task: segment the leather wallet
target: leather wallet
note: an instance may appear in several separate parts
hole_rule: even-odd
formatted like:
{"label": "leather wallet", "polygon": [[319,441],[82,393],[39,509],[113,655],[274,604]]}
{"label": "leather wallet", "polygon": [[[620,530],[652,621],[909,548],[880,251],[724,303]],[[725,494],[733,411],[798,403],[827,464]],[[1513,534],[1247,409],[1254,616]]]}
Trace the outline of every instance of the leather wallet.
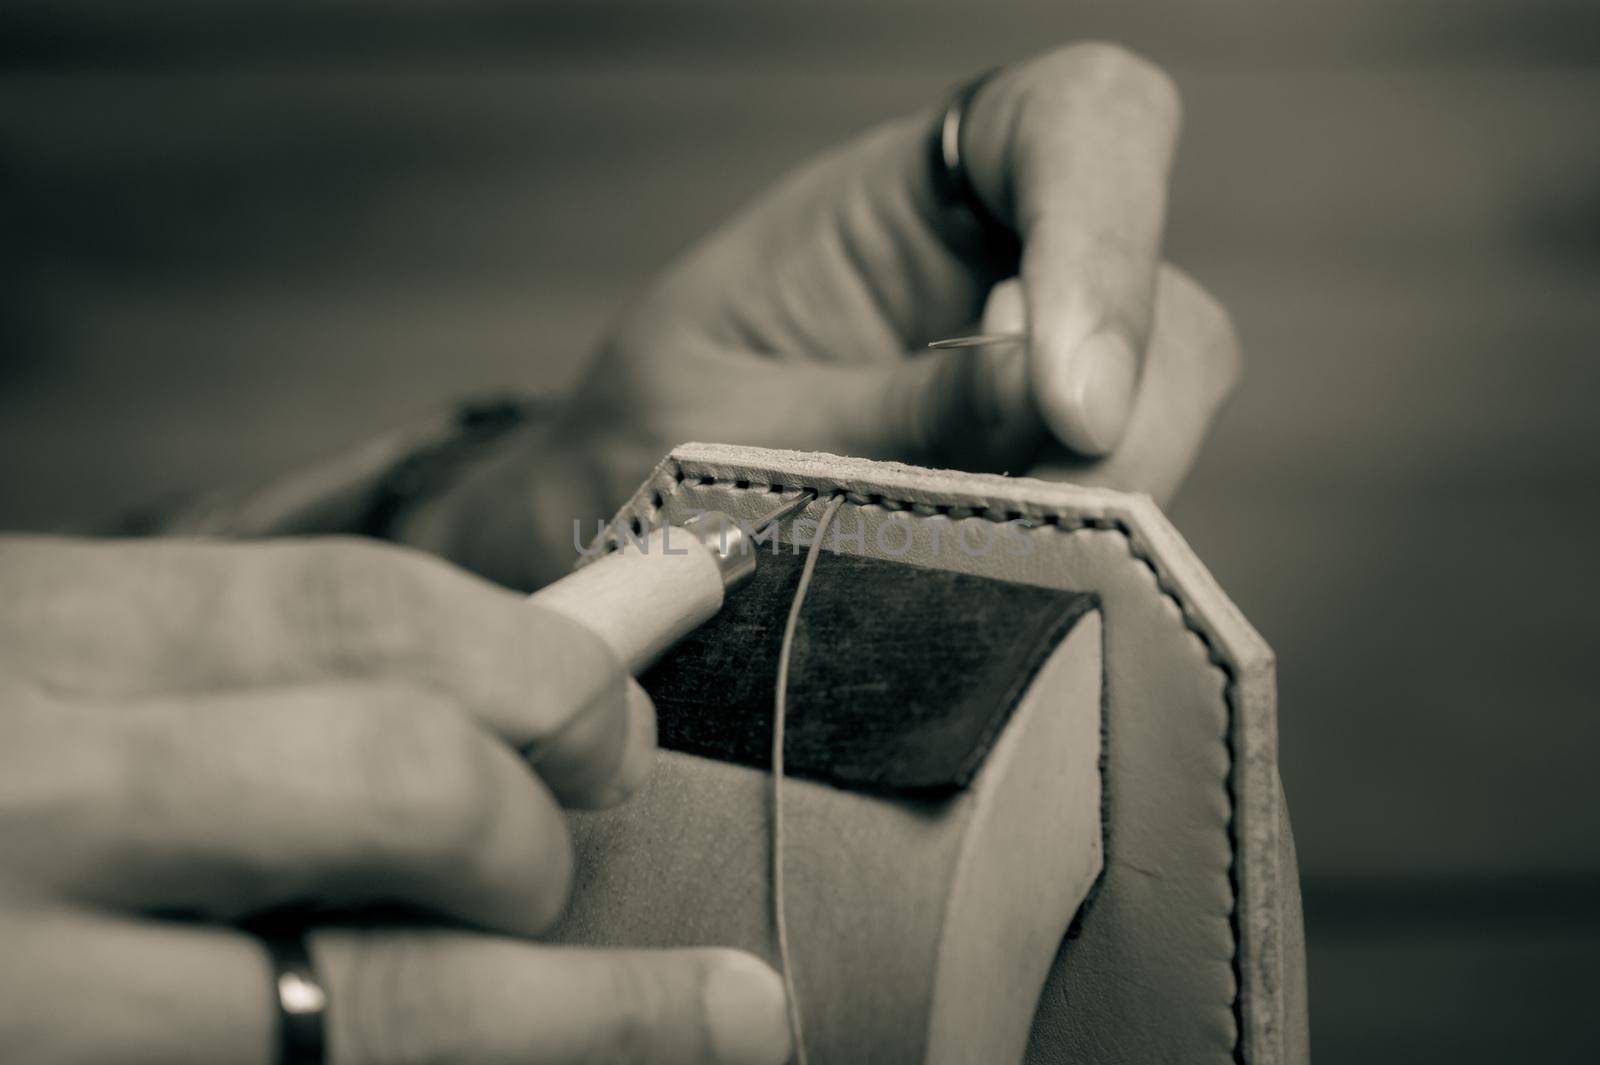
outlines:
{"label": "leather wallet", "polygon": [[[772,956],[766,873],[770,778],[765,771],[774,642],[796,571],[795,552],[826,499],[842,494],[805,610],[791,681],[789,897],[799,985],[814,1061],[1287,1062],[1307,1060],[1303,940],[1293,846],[1277,774],[1273,656],[1148,498],[1108,490],[795,452],[689,443],[667,457],[617,516],[613,531],[653,527],[716,509],[748,523],[784,494],[808,487],[820,497],[767,545],[767,586],[734,595],[719,619],[668,655],[644,680],[659,704],[664,752],[650,789],[619,810],[579,816],[577,901],[557,935],[574,943],[731,944]],[[989,813],[980,827],[951,821],[966,805]],[[1008,883],[978,891],[969,883],[1000,867]]]}

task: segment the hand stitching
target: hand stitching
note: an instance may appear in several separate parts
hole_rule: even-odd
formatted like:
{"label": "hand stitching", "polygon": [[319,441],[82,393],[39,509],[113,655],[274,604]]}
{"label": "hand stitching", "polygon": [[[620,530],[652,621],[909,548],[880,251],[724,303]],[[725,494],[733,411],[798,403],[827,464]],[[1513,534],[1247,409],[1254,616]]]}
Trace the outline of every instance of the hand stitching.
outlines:
{"label": "hand stitching", "polygon": [[[1228,754],[1228,768],[1223,784],[1230,810],[1225,828],[1229,843],[1228,879],[1230,891],[1229,923],[1233,948],[1230,960],[1234,987],[1229,1006],[1234,1022],[1234,1037],[1229,1056],[1240,1065],[1245,1065],[1245,1022],[1241,997],[1244,981],[1241,954],[1242,941],[1237,824],[1238,805],[1232,785],[1238,754],[1233,737],[1239,714],[1236,673],[1199,622],[1178,589],[1171,587],[1153,558],[1142,549],[1132,530],[1123,519],[1102,514],[1041,514],[1031,520],[1015,511],[999,513],[992,509],[956,504],[933,504],[849,491],[832,486],[828,489],[856,507],[876,506],[888,510],[907,510],[917,517],[945,516],[955,520],[970,517],[1001,524],[1021,518],[1028,528],[1051,527],[1066,535],[1089,531],[1109,531],[1119,533],[1130,557],[1150,571],[1158,593],[1176,606],[1185,631],[1203,647],[1207,663],[1224,678],[1223,699],[1227,728],[1222,742]],[[689,475],[678,462],[673,464],[669,495],[675,495],[682,486],[692,481],[695,487],[723,486],[738,492],[811,489],[820,493],[824,490],[816,485],[758,483],[746,478],[725,478],[710,474]],[[652,502],[648,515],[651,528],[666,505]],[[618,546],[609,536],[606,551]]]}

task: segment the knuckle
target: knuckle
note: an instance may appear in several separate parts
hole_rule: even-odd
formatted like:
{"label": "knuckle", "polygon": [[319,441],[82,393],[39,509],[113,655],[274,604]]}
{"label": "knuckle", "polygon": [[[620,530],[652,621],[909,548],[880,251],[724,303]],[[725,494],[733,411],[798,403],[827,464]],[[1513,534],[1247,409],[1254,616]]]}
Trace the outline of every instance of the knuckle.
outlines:
{"label": "knuckle", "polygon": [[391,659],[418,649],[415,620],[428,618],[416,562],[405,549],[353,539],[332,537],[282,550],[290,553],[287,578],[280,583],[280,593],[286,597],[285,613],[294,624],[310,655],[335,669],[360,672],[377,662]]}
{"label": "knuckle", "polygon": [[448,705],[409,693],[367,717],[358,740],[363,750],[364,793],[370,808],[371,844],[382,854],[426,855],[441,866],[473,860],[500,828],[503,815],[497,785],[503,767],[496,764],[493,747],[474,725]]}
{"label": "knuckle", "polygon": [[602,1037],[605,1045],[593,1049],[608,1056],[604,1060],[633,1065],[643,1065],[651,1059],[652,1048],[658,1043],[660,1028],[672,1018],[673,1003],[656,967],[634,954],[619,954],[608,970],[605,991],[610,1007],[607,1025]]}
{"label": "knuckle", "polygon": [[130,712],[117,725],[116,744],[90,780],[88,793],[74,796],[79,806],[75,819],[82,828],[113,837],[100,857],[114,865],[126,860],[139,841],[107,830],[121,817],[153,825],[181,824],[193,804],[198,775],[204,774],[187,742],[159,719]]}
{"label": "knuckle", "polygon": [[1084,41],[1065,46],[1046,58],[1044,66],[1059,77],[1061,84],[1076,93],[1085,93],[1114,106],[1132,109],[1144,117],[1174,131],[1181,124],[1182,112],[1181,94],[1172,78],[1157,64],[1120,44],[1102,41]]}
{"label": "knuckle", "polygon": [[406,934],[380,937],[341,932],[318,932],[312,949],[335,955],[339,963],[326,968],[333,985],[331,989],[340,1009],[333,1011],[330,1035],[334,1060],[359,1065],[369,1063],[430,1060],[437,1050],[437,1039],[431,1035],[441,1020],[433,965],[433,953],[424,934]]}
{"label": "knuckle", "polygon": [[542,931],[555,924],[561,916],[572,893],[576,867],[576,861],[571,840],[563,827],[557,826],[555,830],[545,835],[539,849],[540,864],[536,889],[527,905],[528,923],[532,928]]}

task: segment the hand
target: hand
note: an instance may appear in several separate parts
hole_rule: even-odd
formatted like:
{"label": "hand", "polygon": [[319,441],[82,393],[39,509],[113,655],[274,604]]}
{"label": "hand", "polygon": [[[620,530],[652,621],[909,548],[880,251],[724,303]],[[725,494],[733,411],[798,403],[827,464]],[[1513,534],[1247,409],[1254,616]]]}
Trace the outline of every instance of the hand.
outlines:
{"label": "hand", "polygon": [[314,959],[330,993],[330,1051],[336,1065],[430,1061],[573,1063],[600,1060],[782,1062],[789,1052],[781,983],[760,961],[735,951],[580,951],[528,943],[560,913],[573,869],[561,804],[592,807],[618,802],[646,778],[654,755],[654,708],[596,637],[516,596],[411,550],[340,540],[227,545],[184,541],[109,542],[0,538],[0,1037],[0,1061],[269,1062],[274,1040],[268,965],[259,943],[229,923],[255,911],[299,903],[331,911],[392,902],[438,916],[437,927],[327,928],[312,935]]}
{"label": "hand", "polygon": [[[1008,282],[975,239],[970,217],[936,201],[925,152],[934,110],[885,126],[799,170],[677,263],[620,320],[560,423],[417,516],[411,539],[509,583],[531,585],[562,572],[572,556],[571,522],[608,516],[670,447],[695,440],[826,451],[939,466],[1043,475],[1169,496],[1179,484],[1240,369],[1237,344],[1225,313],[1188,277],[1159,261],[1167,181],[1180,119],[1175,89],[1159,70],[1115,47],[1092,44],[1068,47],[1003,72],[981,88],[968,112],[962,150],[977,193],[1023,240],[1020,278]],[[983,330],[1026,330],[1027,345],[929,353],[928,340],[970,329],[987,302]],[[529,544],[541,545],[552,569],[529,571]]]}

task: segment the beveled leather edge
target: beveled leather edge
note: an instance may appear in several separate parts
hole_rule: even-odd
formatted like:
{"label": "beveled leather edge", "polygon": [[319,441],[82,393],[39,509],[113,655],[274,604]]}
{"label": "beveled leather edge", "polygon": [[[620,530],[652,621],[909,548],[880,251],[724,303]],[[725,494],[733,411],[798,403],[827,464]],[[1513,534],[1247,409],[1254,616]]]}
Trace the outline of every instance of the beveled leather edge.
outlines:
{"label": "beveled leather edge", "polygon": [[663,494],[690,480],[815,488],[823,496],[842,491],[852,503],[902,507],[918,514],[986,518],[996,521],[1034,518],[1068,532],[1088,528],[1116,531],[1125,538],[1131,555],[1152,570],[1159,592],[1176,605],[1186,629],[1204,646],[1209,661],[1225,676],[1230,764],[1227,790],[1230,798],[1235,989],[1235,1059],[1253,1065],[1290,1065],[1292,1048],[1286,1045],[1285,961],[1279,905],[1285,882],[1292,889],[1294,872],[1279,869],[1281,812],[1277,760],[1275,660],[1272,652],[1148,496],[1034,479],[918,468],[902,464],[830,455],[717,444],[688,443],[673,449],[616,515],[614,527],[658,525]]}

